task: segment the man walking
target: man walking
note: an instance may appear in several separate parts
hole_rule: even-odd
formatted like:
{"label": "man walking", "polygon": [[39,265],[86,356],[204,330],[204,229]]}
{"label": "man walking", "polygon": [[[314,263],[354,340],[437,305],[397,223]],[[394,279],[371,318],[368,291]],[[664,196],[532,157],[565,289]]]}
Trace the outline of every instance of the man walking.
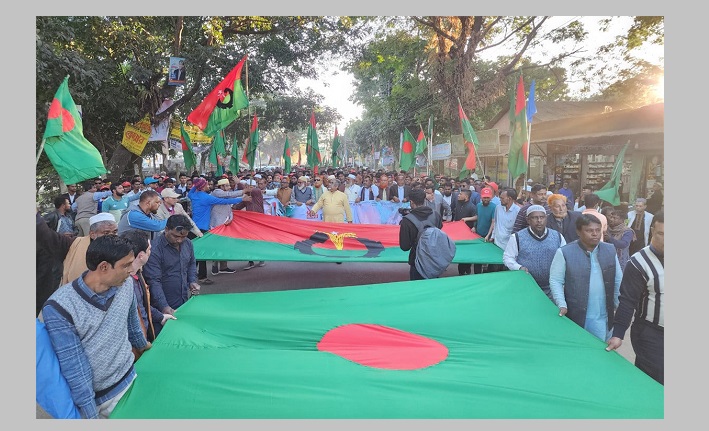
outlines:
{"label": "man walking", "polygon": [[539,205],[532,205],[527,210],[528,227],[511,235],[510,239],[503,254],[503,262],[509,270],[522,270],[528,272],[534,279],[544,293],[553,301],[550,286],[550,266],[558,249],[566,244],[563,236],[556,231],[546,227],[547,218],[545,209]]}
{"label": "man walking", "polygon": [[614,245],[601,242],[602,234],[600,220],[591,214],[581,214],[576,223],[579,239],[558,249],[550,267],[550,286],[554,301],[559,308],[559,316],[566,316],[592,334],[604,341],[609,340],[614,316],[614,311],[618,304],[618,297],[622,273]]}
{"label": "man walking", "polygon": [[664,385],[664,213],[661,211],[654,216],[652,231],[652,238],[649,246],[632,255],[624,271],[620,287],[619,305],[614,318],[613,335],[608,342],[606,351],[615,350],[621,346],[628,327],[633,318],[630,336],[633,349],[636,356],[635,365],[655,380]]}
{"label": "man walking", "polygon": [[[404,251],[409,251],[408,263],[410,267],[410,280],[423,280],[424,278],[417,270],[415,264],[418,234],[419,230],[413,222],[404,217],[400,223],[399,240],[400,248]],[[429,220],[435,227],[442,228],[442,218],[430,207],[426,206],[424,202],[426,198],[425,191],[419,188],[411,189],[409,196],[411,208],[410,214],[423,222]]]}

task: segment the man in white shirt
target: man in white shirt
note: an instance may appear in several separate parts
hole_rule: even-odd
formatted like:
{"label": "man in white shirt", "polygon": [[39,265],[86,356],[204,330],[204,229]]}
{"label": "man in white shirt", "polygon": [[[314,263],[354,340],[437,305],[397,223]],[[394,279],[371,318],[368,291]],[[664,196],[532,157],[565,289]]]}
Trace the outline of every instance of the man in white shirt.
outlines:
{"label": "man in white shirt", "polygon": [[352,204],[356,201],[360,194],[361,187],[355,183],[356,177],[354,174],[349,174],[347,177],[347,184],[344,191],[347,196],[349,203]]}

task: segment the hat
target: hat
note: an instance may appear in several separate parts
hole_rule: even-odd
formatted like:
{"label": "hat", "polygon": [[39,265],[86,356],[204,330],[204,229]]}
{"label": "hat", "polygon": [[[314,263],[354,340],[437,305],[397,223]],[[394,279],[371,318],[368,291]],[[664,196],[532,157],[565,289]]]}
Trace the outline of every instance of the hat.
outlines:
{"label": "hat", "polygon": [[171,188],[167,187],[169,188],[164,188],[161,192],[161,196],[164,198],[180,198],[181,195],[177,193]]}
{"label": "hat", "polygon": [[101,185],[100,191],[105,191],[110,190],[110,186],[108,185],[103,185],[102,187]]}
{"label": "hat", "polygon": [[336,179],[335,175],[329,175],[328,178],[328,180]]}
{"label": "hat", "polygon": [[207,183],[207,181],[201,177],[193,181],[193,189],[197,190],[201,190]]}
{"label": "hat", "polygon": [[124,187],[131,187],[131,183],[127,181],[124,181],[121,185]]}
{"label": "hat", "polygon": [[488,185],[493,188],[496,193],[498,190],[498,185],[494,182],[489,182]]}
{"label": "hat", "polygon": [[305,176],[301,176],[298,178],[298,182],[307,182],[307,177]]}
{"label": "hat", "polygon": [[147,185],[159,182],[158,181],[158,180],[152,177],[148,177],[144,179],[143,183],[146,185]]}
{"label": "hat", "polygon": [[255,186],[257,184],[255,180],[251,179],[246,181],[246,184],[253,186]]}
{"label": "hat", "polygon": [[476,173],[472,173],[471,176],[472,179],[477,180],[478,180],[478,175]]}
{"label": "hat", "polygon": [[225,179],[219,179],[217,183],[218,186],[227,185],[229,185],[229,180],[224,178]]}
{"label": "hat", "polygon": [[356,178],[356,176],[352,174],[349,174],[347,177],[347,178],[355,180]]}
{"label": "hat", "polygon": [[105,212],[101,212],[89,218],[90,225],[92,225],[99,222],[105,221],[109,221],[116,222],[115,218],[112,214]]}
{"label": "hat", "polygon": [[174,183],[176,182],[175,178],[167,177],[165,177],[164,180],[164,182]]}
{"label": "hat", "polygon": [[238,181],[240,182],[238,183],[243,184],[247,184],[247,180],[243,179],[242,179]]}
{"label": "hat", "polygon": [[493,197],[494,193],[492,189],[488,187],[484,187],[486,188],[482,188],[480,193],[481,197]]}
{"label": "hat", "polygon": [[533,181],[531,178],[526,181],[529,183],[533,183]]}
{"label": "hat", "polygon": [[259,174],[255,174],[254,177],[255,178],[260,179],[263,177]]}
{"label": "hat", "polygon": [[526,214],[528,216],[533,212],[542,212],[546,214],[546,211],[544,207],[540,205],[532,205],[527,209]]}

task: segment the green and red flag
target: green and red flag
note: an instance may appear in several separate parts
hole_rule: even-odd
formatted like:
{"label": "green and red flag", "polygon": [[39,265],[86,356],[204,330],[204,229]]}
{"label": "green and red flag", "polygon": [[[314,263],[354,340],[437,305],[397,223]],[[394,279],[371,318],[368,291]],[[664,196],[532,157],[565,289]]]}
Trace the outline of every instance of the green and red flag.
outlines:
{"label": "green and red flag", "polygon": [[255,113],[250,130],[250,134],[246,148],[244,151],[243,159],[244,163],[249,163],[249,169],[253,169],[255,162],[255,157],[257,148],[259,141],[259,135],[258,118]]}
{"label": "green and red flag", "polygon": [[597,191],[594,192],[600,199],[609,203],[614,206],[620,205],[621,200],[619,191],[623,168],[624,156],[629,143],[629,140],[624,146],[616,158],[610,181]]}
{"label": "green and red flag", "polygon": [[529,141],[524,84],[522,74],[520,77],[517,87],[514,107],[511,104],[510,111],[515,113],[510,116],[511,120],[510,129],[510,143],[508,159],[508,167],[511,178],[516,178],[525,173],[528,169],[529,153]]}
{"label": "green and red flag", "polygon": [[403,138],[401,146],[399,161],[400,169],[404,171],[408,171],[415,163],[415,148],[416,142],[413,136],[407,128],[405,128],[403,134]]}
{"label": "green and red flag", "polygon": [[231,152],[230,165],[230,171],[235,175],[240,171],[238,151],[238,141],[235,132],[234,135]]}
{"label": "green and red flag", "polygon": [[191,172],[197,165],[196,161],[196,157],[192,147],[191,140],[188,133],[184,128],[184,123],[181,123],[181,140],[183,156],[186,171]]}
{"label": "green and red flag", "polygon": [[459,175],[459,178],[466,178],[475,170],[476,166],[477,151],[479,142],[475,132],[463,109],[459,100],[459,115],[461,123],[461,127],[463,132],[464,144],[467,151],[467,155],[462,169]]}
{"label": "green and red flag", "polygon": [[291,159],[292,159],[290,143],[289,144],[288,136],[286,136],[283,153],[284,167],[284,173],[287,173],[286,174],[291,171]]}
{"label": "green and red flag", "polygon": [[341,165],[342,159],[339,157],[337,152],[341,144],[338,132],[337,126],[336,126],[333,140],[332,145],[332,157],[331,155],[332,162],[334,167],[338,166],[338,161],[339,161]]}
{"label": "green and red flag", "polygon": [[616,352],[605,352],[605,344],[559,312],[526,271],[501,271],[472,277],[449,276],[438,279],[336,287],[194,296],[179,308],[179,319],[168,321],[151,347],[134,365],[138,376],[112,412],[110,419],[523,419],[664,419],[664,387]]}
{"label": "green and red flag", "polygon": [[424,132],[421,125],[420,126],[420,131],[416,141],[416,150],[415,155],[423,154],[426,152],[428,144],[427,143]]}
{"label": "green and red flag", "polygon": [[241,76],[242,68],[247,58],[246,54],[242,59],[187,117],[187,119],[201,129],[208,135],[214,135],[216,132],[225,128],[239,117],[241,109],[247,108],[249,104],[248,100],[241,83]]}
{"label": "green and red flag", "polygon": [[[241,260],[334,262],[341,261],[382,262],[408,262],[408,251],[403,251],[399,246],[399,224],[331,223],[288,217],[279,217],[247,211],[234,211],[234,217],[229,226],[219,226],[200,238],[193,241],[196,260]],[[502,263],[502,250],[493,244],[485,242],[479,235],[472,233],[464,222],[451,222],[443,224],[443,229],[457,245],[454,263]]]}
{"label": "green and red flag", "polygon": [[313,170],[314,174],[318,175],[318,167],[322,160],[319,148],[316,126],[316,119],[313,111],[308,125],[306,143],[306,152],[308,167],[309,165]]}
{"label": "green and red flag", "polygon": [[215,134],[209,156],[209,162],[216,166],[216,173],[219,177],[224,173],[223,168],[224,159],[226,155],[225,143],[224,138],[224,131],[220,130]]}
{"label": "green and red flag", "polygon": [[56,92],[49,109],[45,131],[43,137],[44,142],[43,149],[59,176],[65,184],[75,184],[91,178],[99,177],[107,172],[98,149],[84,137],[82,119],[68,88],[68,82],[69,76],[67,75]]}

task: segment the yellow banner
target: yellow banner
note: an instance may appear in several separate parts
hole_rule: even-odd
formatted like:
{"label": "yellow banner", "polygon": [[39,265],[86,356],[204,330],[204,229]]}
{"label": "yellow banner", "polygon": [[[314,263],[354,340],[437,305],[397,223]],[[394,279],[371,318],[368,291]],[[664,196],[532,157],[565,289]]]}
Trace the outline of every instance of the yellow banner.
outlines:
{"label": "yellow banner", "polygon": [[[188,124],[184,124],[185,131],[187,132],[193,145],[207,144],[211,143],[213,138],[203,133],[203,131],[194,125]],[[174,140],[181,141],[181,132],[180,128],[181,124],[179,120],[171,121],[169,138]]]}
{"label": "yellow banner", "polygon": [[150,123],[148,119],[147,124],[147,131],[146,133],[143,121],[136,123],[144,127],[138,127],[132,124],[126,123],[123,134],[123,139],[121,144],[132,153],[139,156],[141,155],[147,143],[150,136]]}

